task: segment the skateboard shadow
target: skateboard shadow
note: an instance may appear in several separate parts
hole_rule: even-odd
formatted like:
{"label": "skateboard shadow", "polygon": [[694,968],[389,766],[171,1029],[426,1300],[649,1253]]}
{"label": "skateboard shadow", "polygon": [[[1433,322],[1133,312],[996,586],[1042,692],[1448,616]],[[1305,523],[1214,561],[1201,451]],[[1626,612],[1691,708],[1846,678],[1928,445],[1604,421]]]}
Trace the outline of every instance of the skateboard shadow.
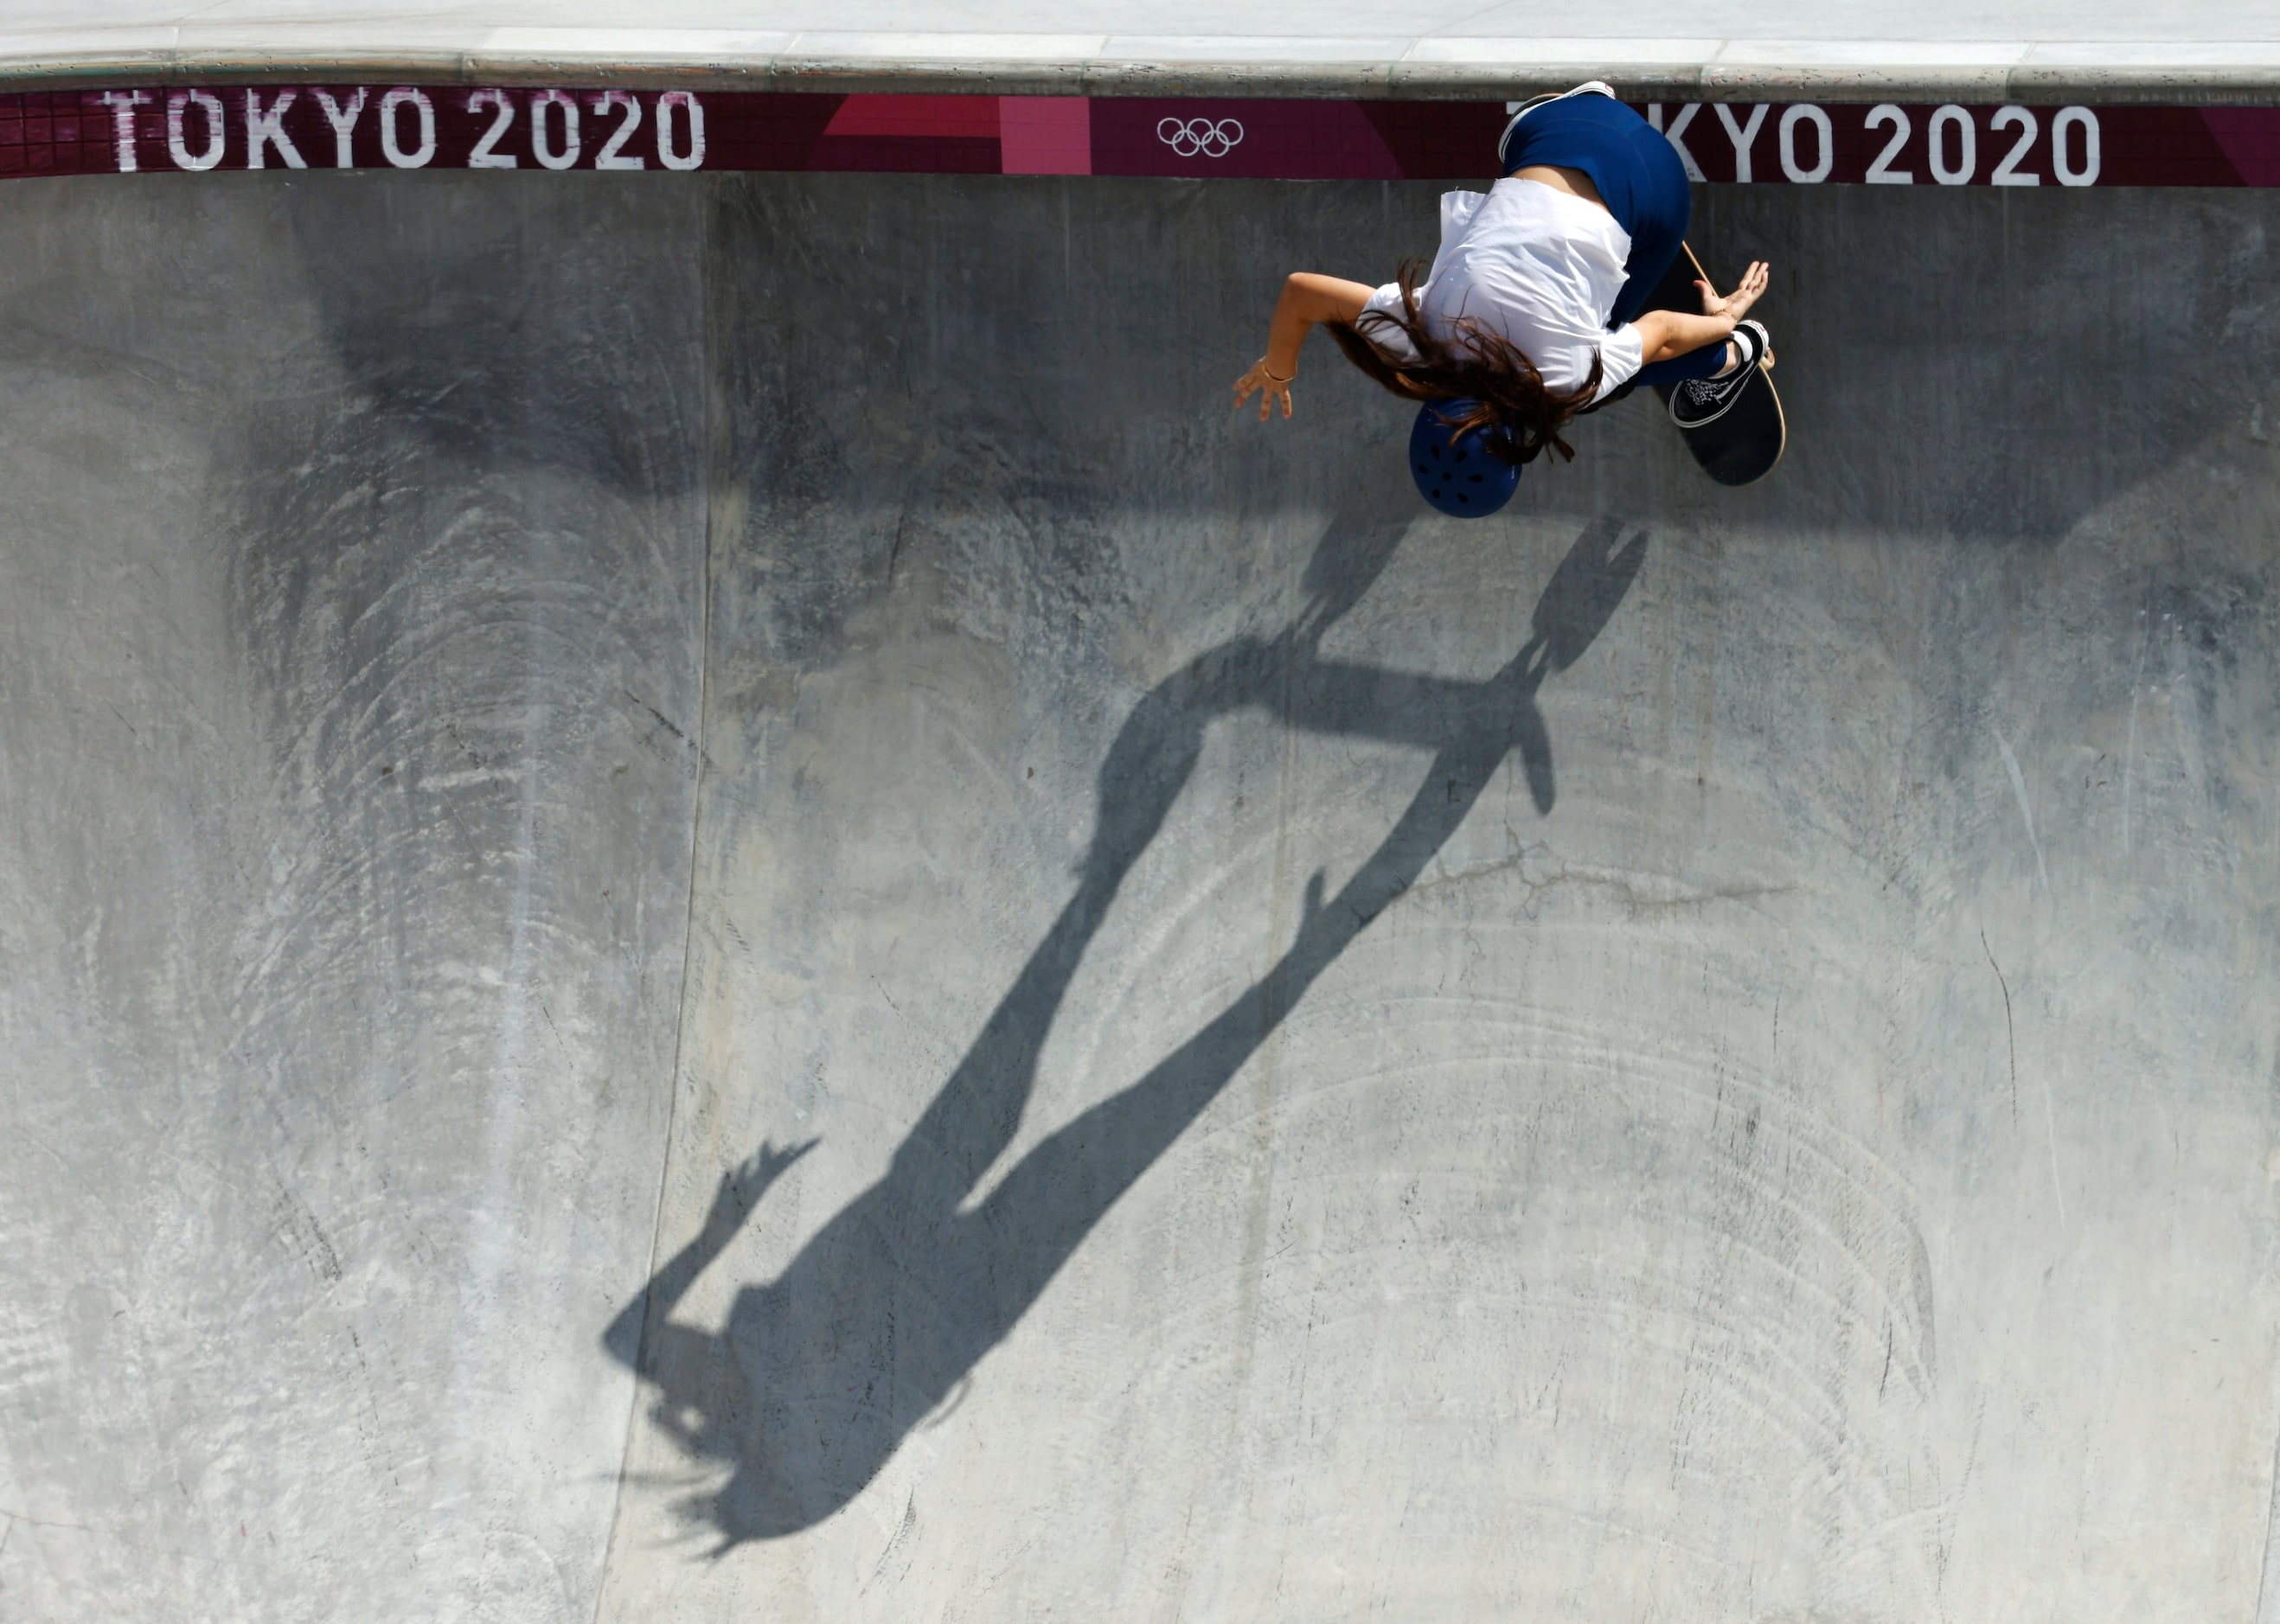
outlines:
{"label": "skateboard shadow", "polygon": [[[1120,730],[1098,777],[1098,825],[1072,897],[879,1180],[824,1224],[774,1280],[739,1290],[722,1333],[673,1320],[680,1298],[733,1236],[766,1188],[809,1147],[768,1148],[724,1178],[704,1226],[610,1324],[603,1345],[655,1390],[651,1419],[691,1459],[728,1467],[725,1486],[684,1503],[683,1514],[718,1531],[715,1552],[809,1528],[850,1502],[1031,1305],[1107,1210],[1205,1109],[1329,966],[1416,881],[1515,750],[1539,813],[1554,804],[1552,754],[1534,696],[1547,675],[1573,664],[1607,624],[1642,565],[1649,538],[1607,519],[1589,525],[1558,566],[1534,611],[1531,638],[1486,681],[1456,681],[1323,658],[1322,638],[1377,580],[1398,544],[1406,517],[1376,513],[1334,521],[1308,566],[1306,607],[1279,635],[1236,638],[1205,653],[1143,697]],[[1433,750],[1415,796],[1376,848],[1333,896],[1314,875],[1292,943],[1266,974],[1136,1080],[1040,1142],[978,1205],[964,1205],[1017,1131],[1035,1081],[1040,1054],[1086,949],[1194,770],[1208,724],[1244,708],[1268,712],[1293,728]]]}

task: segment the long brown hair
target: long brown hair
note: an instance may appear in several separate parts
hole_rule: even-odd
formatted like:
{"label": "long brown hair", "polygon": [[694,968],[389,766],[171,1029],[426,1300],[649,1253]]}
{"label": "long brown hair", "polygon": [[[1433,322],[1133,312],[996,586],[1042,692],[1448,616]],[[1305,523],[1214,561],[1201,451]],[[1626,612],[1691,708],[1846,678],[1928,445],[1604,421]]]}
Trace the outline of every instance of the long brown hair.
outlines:
{"label": "long brown hair", "polygon": [[[1450,340],[1432,333],[1419,314],[1416,287],[1425,262],[1413,258],[1401,264],[1398,274],[1403,312],[1368,311],[1353,322],[1326,323],[1331,336],[1352,364],[1397,396],[1417,401],[1464,400],[1475,403],[1469,411],[1450,417],[1452,435],[1481,428],[1483,450],[1515,466],[1532,462],[1549,446],[1568,461],[1575,455],[1558,430],[1591,404],[1602,377],[1602,362],[1596,354],[1583,383],[1571,392],[1551,391],[1530,359],[1502,335],[1467,318],[1457,319]],[[1371,331],[1399,333],[1417,354],[1416,360],[1400,359],[1371,340]]]}

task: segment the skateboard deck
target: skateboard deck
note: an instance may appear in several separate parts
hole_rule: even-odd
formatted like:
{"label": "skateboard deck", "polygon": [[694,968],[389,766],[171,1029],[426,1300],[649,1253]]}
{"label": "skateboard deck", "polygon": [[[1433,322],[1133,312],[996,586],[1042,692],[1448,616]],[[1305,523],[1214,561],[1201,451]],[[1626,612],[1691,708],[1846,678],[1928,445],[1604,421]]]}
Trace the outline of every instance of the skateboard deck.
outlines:
{"label": "skateboard deck", "polygon": [[[1713,480],[1728,486],[1741,487],[1764,477],[1778,462],[1786,446],[1785,418],[1767,364],[1760,363],[1731,407],[1708,424],[1679,431],[1694,458]],[[1700,313],[1700,295],[1693,284],[1698,277],[1707,281],[1690,247],[1683,245],[1650,297],[1646,308]],[[1675,385],[1652,386],[1667,410]]]}

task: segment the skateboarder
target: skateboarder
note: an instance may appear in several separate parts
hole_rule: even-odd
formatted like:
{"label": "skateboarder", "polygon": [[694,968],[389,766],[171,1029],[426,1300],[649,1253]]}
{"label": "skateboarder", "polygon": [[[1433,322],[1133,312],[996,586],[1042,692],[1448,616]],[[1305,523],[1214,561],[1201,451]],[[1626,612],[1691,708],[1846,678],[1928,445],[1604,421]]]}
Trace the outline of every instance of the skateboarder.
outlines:
{"label": "skateboarder", "polygon": [[1702,314],[1648,308],[1651,296],[1681,250],[1691,206],[1683,165],[1665,138],[1597,81],[1529,103],[1509,121],[1498,143],[1501,180],[1488,195],[1455,191],[1442,197],[1442,244],[1421,286],[1413,260],[1394,282],[1375,288],[1306,272],[1288,277],[1272,321],[1267,352],[1235,383],[1237,406],[1257,392],[1262,421],[1278,399],[1287,419],[1300,347],[1312,327],[1324,324],[1351,361],[1390,391],[1407,399],[1477,402],[1454,427],[1486,429],[1484,447],[1515,466],[1534,460],[1547,445],[1573,458],[1559,431],[1568,421],[1639,382],[1673,387],[1672,415],[1683,429],[1712,421],[1729,406],[1771,349],[1764,327],[1744,317],[1767,287],[1768,266],[1755,261],[1729,296],[1700,281]]}

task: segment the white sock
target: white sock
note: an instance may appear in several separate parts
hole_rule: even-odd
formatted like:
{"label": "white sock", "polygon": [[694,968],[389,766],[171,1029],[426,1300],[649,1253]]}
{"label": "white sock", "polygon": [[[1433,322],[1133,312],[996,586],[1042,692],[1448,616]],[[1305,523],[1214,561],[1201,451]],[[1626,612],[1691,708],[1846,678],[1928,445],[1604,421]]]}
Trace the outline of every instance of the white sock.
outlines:
{"label": "white sock", "polygon": [[1731,375],[1750,352],[1750,349],[1739,336],[1737,329],[1737,335],[1729,340],[1727,345],[1727,361],[1713,377],[1722,378]]}

